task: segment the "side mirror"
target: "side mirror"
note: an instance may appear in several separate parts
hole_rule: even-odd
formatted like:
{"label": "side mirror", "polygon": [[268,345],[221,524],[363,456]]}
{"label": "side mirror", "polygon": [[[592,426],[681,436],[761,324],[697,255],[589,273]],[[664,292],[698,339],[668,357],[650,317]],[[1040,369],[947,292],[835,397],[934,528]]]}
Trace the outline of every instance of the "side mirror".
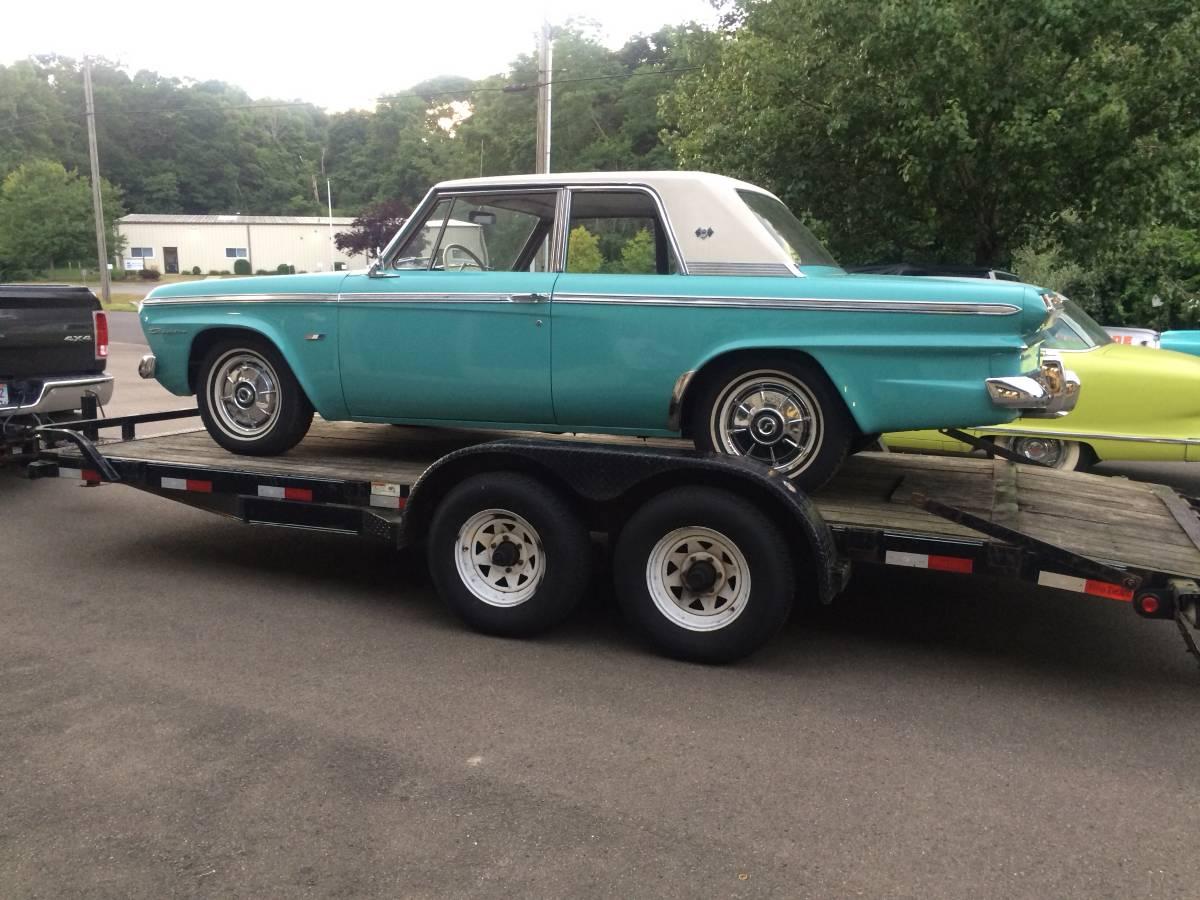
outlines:
{"label": "side mirror", "polygon": [[367,272],[367,276],[371,278],[378,277],[379,271],[381,265],[380,261],[375,261],[377,262],[372,263]]}

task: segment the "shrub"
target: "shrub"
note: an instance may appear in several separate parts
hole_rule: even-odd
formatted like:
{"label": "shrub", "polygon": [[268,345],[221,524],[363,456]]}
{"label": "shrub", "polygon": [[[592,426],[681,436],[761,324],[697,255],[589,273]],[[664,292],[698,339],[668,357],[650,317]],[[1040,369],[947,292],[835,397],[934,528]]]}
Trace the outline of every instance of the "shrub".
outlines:
{"label": "shrub", "polygon": [[215,274],[217,274],[223,276],[228,276],[232,274],[229,270],[220,270],[220,271]]}
{"label": "shrub", "polygon": [[139,271],[139,278],[144,281],[157,281],[161,278],[160,273],[156,268],[144,268]]}
{"label": "shrub", "polygon": [[248,275],[252,274],[252,269],[249,260],[244,258],[240,258],[235,260],[233,271],[235,275]]}
{"label": "shrub", "polygon": [[264,269],[258,269],[260,270],[255,270],[254,274],[257,276],[263,276],[267,275],[274,274]]}
{"label": "shrub", "polygon": [[198,266],[193,266],[191,270],[191,275],[198,276],[202,274],[202,269]]}
{"label": "shrub", "polygon": [[276,273],[282,275],[290,274],[292,270],[292,267],[285,263],[282,263],[277,266]]}

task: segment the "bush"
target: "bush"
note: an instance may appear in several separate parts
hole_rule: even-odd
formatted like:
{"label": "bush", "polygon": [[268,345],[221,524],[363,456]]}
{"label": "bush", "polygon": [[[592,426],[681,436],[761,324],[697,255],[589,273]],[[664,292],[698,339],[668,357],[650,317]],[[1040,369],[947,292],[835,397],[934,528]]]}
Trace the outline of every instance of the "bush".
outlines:
{"label": "bush", "polygon": [[193,266],[191,270],[191,275],[198,276],[202,274],[202,269],[198,266]]}
{"label": "bush", "polygon": [[284,263],[282,263],[277,266],[276,273],[281,275],[294,274],[294,267]]}
{"label": "bush", "polygon": [[139,278],[144,281],[158,281],[161,276],[159,271],[154,268],[144,268],[139,271]]}
{"label": "bush", "polygon": [[233,271],[235,275],[248,275],[252,274],[252,269],[249,260],[244,258],[240,258],[235,260]]}
{"label": "bush", "polygon": [[260,270],[255,270],[254,274],[257,276],[263,276],[267,275],[274,274],[264,269],[258,269]]}
{"label": "bush", "polygon": [[232,274],[229,270],[221,270],[215,274],[223,276],[228,276]]}

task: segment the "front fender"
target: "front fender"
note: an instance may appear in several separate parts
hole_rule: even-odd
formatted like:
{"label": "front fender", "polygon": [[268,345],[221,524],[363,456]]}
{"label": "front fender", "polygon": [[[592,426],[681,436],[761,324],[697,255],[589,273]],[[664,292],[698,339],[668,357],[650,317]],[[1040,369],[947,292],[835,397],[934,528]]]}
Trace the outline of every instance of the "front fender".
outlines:
{"label": "front fender", "polygon": [[272,343],[282,355],[316,410],[324,418],[331,420],[348,418],[348,414],[342,393],[338,366],[337,307],[336,302],[318,303],[272,301],[268,311],[253,303],[188,305],[144,306],[140,316],[143,330],[156,359],[156,380],[174,395],[188,395],[195,392],[189,380],[189,364],[197,341],[217,330],[245,331],[258,335]]}

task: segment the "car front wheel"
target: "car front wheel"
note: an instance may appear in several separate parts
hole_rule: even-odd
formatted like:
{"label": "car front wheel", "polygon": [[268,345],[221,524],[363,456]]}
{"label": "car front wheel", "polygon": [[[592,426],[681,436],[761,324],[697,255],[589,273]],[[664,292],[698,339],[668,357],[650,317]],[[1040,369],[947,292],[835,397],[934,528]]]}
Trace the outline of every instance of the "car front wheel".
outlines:
{"label": "car front wheel", "polygon": [[222,447],[234,453],[265,456],[281,454],[295,446],[305,435],[310,427],[314,410],[280,353],[267,342],[252,336],[220,342],[209,350],[201,364],[199,389],[197,395],[201,416],[210,435]]}
{"label": "car front wheel", "polygon": [[997,439],[997,443],[1027,459],[1051,468],[1069,471],[1082,471],[1094,464],[1096,460],[1090,447],[1078,442],[1033,436]]}
{"label": "car front wheel", "polygon": [[775,360],[772,364],[750,368],[743,366],[716,373],[702,390],[698,405],[701,415],[694,419],[693,436],[698,449],[731,455],[745,456],[765,463],[806,490],[818,489],[834,475],[848,453],[857,430],[842,401],[823,372],[816,365],[790,360]]}

